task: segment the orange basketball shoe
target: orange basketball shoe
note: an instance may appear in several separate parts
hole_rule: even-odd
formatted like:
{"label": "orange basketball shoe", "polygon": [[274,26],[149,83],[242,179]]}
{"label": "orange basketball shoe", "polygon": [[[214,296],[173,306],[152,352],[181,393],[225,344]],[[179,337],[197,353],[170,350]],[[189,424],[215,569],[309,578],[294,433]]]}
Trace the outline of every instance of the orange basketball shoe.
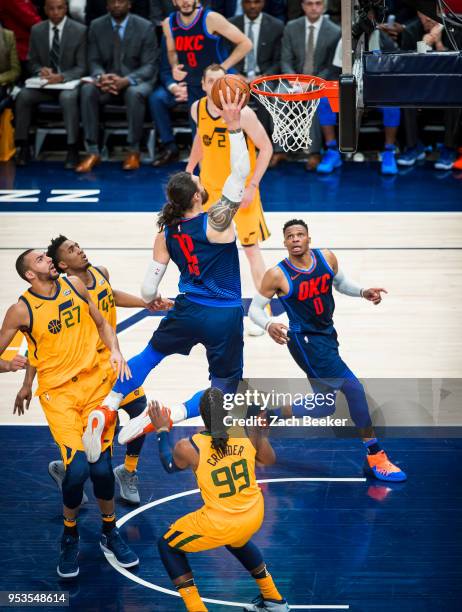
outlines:
{"label": "orange basketball shoe", "polygon": [[105,435],[109,429],[113,426],[117,418],[117,411],[108,409],[106,406],[102,406],[90,412],[88,417],[87,426],[82,437],[83,446],[89,463],[94,463],[100,458]]}
{"label": "orange basketball shoe", "polygon": [[[131,419],[119,432],[118,439],[119,444],[124,445],[139,437],[156,431],[151,422],[148,412],[148,408],[146,408],[140,415]],[[167,411],[170,418],[170,428],[173,427],[173,421],[171,417],[171,410],[166,407],[162,407]]]}
{"label": "orange basketball shoe", "polygon": [[379,480],[391,482],[401,482],[406,480],[407,476],[404,471],[403,471],[389,460],[385,452],[382,450],[375,454],[367,455],[365,460],[364,471],[366,475],[374,477]]}
{"label": "orange basketball shoe", "polygon": [[452,167],[453,169],[462,170],[462,151],[460,148],[459,151],[459,155],[458,159],[454,162]]}

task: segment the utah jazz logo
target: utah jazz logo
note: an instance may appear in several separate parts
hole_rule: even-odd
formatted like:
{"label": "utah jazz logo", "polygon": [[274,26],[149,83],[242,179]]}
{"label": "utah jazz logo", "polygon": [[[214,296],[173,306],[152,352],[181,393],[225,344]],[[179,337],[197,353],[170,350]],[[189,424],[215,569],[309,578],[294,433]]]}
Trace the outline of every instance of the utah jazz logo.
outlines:
{"label": "utah jazz logo", "polygon": [[62,327],[61,321],[56,319],[52,319],[48,324],[48,331],[53,334],[57,334],[61,331]]}
{"label": "utah jazz logo", "polygon": [[218,137],[217,142],[217,146],[223,148],[226,146],[226,133],[227,129],[223,127],[224,128],[215,127],[213,132],[211,136],[205,134],[202,139],[205,146],[209,146],[212,144],[215,133],[217,133]]}

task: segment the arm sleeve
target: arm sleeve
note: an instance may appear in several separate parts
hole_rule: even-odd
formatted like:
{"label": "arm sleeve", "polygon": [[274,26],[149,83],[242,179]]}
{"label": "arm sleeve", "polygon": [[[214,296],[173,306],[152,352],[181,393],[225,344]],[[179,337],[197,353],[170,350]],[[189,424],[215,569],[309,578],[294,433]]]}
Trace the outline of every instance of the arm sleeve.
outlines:
{"label": "arm sleeve", "polygon": [[362,288],[352,281],[346,278],[344,272],[339,269],[333,280],[333,284],[336,290],[341,293],[353,297],[362,297]]}
{"label": "arm sleeve", "polygon": [[266,331],[267,328],[274,320],[270,317],[265,309],[267,305],[271,302],[271,299],[265,297],[258,293],[254,297],[249,308],[249,316],[253,323],[254,323]]}
{"label": "arm sleeve", "polygon": [[231,172],[226,181],[222,191],[223,196],[232,202],[240,202],[245,188],[245,183],[250,171],[250,161],[245,137],[243,131],[241,130],[237,132],[229,132],[231,168]]}
{"label": "arm sleeve", "polygon": [[145,302],[150,302],[158,296],[158,287],[165,273],[167,266],[166,264],[162,264],[152,259],[149,263],[144,279],[141,286],[141,296]]}
{"label": "arm sleeve", "polygon": [[182,470],[175,463],[172,453],[172,449],[170,444],[169,435],[167,431],[163,431],[157,434],[157,438],[159,445],[159,454],[162,465],[167,473],[173,473]]}

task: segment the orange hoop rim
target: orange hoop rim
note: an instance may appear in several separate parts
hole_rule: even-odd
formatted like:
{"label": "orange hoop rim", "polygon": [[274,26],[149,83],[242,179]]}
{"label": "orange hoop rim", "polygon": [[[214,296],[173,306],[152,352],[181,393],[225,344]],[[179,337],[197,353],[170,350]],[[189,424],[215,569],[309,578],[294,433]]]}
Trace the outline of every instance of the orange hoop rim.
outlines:
{"label": "orange hoop rim", "polygon": [[[250,88],[253,94],[269,97],[279,98],[288,101],[304,101],[327,97],[331,99],[338,99],[339,95],[339,88],[338,81],[329,81],[316,76],[300,74],[281,74],[279,75],[267,75],[256,78],[250,84]],[[319,87],[315,91],[295,93],[264,91],[260,90],[257,86],[261,83],[269,81],[273,81],[283,79],[291,81],[309,82]]]}

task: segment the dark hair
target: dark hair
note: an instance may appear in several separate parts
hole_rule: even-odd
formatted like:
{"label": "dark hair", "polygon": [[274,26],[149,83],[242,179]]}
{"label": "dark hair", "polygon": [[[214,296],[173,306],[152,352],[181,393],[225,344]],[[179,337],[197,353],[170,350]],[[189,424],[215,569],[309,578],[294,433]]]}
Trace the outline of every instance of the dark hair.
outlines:
{"label": "dark hair", "polygon": [[199,189],[193,180],[190,173],[184,172],[178,172],[170,177],[166,190],[167,202],[163,207],[158,219],[157,223],[161,231],[165,226],[169,226],[180,220],[184,215],[184,213],[192,208],[192,198]]}
{"label": "dark hair", "polygon": [[213,63],[205,67],[203,71],[202,78],[205,79],[207,71],[211,71],[215,72],[218,71],[223,71],[226,75],[226,70],[220,64],[216,63]]}
{"label": "dark hair", "polygon": [[298,219],[291,219],[284,224],[283,229],[283,234],[285,234],[285,230],[294,225],[299,225],[303,226],[306,230],[308,233],[308,227],[304,220]]}
{"label": "dark hair", "polygon": [[27,265],[25,263],[25,259],[30,253],[34,251],[34,250],[35,249],[31,248],[25,251],[19,255],[17,259],[15,264],[16,270],[18,274],[22,279],[26,281],[28,280],[25,275],[26,271],[30,270],[29,269]]}
{"label": "dark hair", "polygon": [[211,445],[215,450],[225,452],[229,437],[224,424],[224,419],[228,412],[223,408],[224,400],[223,392],[220,389],[212,387],[206,390],[202,396],[200,402],[200,413],[205,425],[207,431],[211,434],[212,440]]}
{"label": "dark hair", "polygon": [[58,262],[59,262],[58,251],[64,242],[69,239],[63,235],[59,235],[59,236],[51,240],[51,242],[47,249],[47,256],[51,258],[55,267],[57,271],[63,272],[63,270],[59,267]]}

